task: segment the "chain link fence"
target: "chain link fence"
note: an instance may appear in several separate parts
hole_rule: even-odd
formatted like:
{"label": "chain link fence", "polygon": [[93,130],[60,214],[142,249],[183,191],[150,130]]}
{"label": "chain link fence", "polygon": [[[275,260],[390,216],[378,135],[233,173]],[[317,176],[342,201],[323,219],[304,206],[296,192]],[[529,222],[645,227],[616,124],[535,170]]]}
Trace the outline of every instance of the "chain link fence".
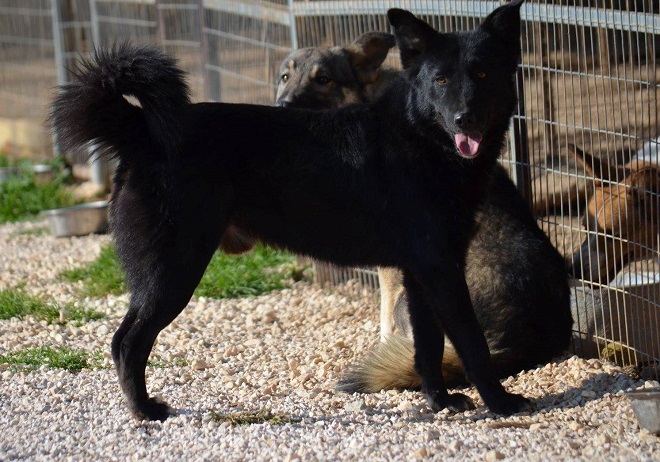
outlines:
{"label": "chain link fence", "polygon": [[[562,0],[554,1],[528,1],[523,7],[523,60],[518,77],[521,102],[503,162],[539,217],[539,222],[568,261],[583,251],[583,261],[596,259],[603,264],[579,273],[572,283],[576,329],[575,351],[585,355],[596,355],[637,367],[643,374],[658,378],[660,358],[660,289],[659,248],[660,187],[654,179],[659,162],[658,90],[660,83],[660,8],[657,0]],[[471,29],[500,3],[475,0],[403,0],[395,3],[373,0],[0,0],[0,146],[3,150],[37,156],[53,155],[53,140],[44,125],[47,104],[57,84],[66,82],[77,55],[89,53],[94,44],[107,45],[124,40],[161,44],[178,57],[182,66],[189,72],[194,99],[269,104],[274,100],[278,64],[294,48],[347,44],[366,31],[390,31],[384,12],[393,6],[409,9],[442,31]],[[356,276],[369,286],[378,286],[373,270],[343,269],[317,263],[317,278],[337,283]],[[387,60],[387,65],[398,66],[395,50]],[[641,184],[642,173],[651,171],[651,180]]]}

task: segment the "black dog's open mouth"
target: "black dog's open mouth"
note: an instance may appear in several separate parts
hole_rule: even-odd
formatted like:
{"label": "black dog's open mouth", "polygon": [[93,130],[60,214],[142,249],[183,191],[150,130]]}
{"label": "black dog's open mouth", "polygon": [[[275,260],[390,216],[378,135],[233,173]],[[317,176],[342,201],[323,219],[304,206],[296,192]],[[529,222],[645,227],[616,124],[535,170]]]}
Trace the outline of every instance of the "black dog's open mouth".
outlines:
{"label": "black dog's open mouth", "polygon": [[455,139],[456,146],[459,152],[463,157],[470,158],[477,156],[481,144],[482,138],[482,134],[478,132],[472,133],[458,133],[454,135]]}

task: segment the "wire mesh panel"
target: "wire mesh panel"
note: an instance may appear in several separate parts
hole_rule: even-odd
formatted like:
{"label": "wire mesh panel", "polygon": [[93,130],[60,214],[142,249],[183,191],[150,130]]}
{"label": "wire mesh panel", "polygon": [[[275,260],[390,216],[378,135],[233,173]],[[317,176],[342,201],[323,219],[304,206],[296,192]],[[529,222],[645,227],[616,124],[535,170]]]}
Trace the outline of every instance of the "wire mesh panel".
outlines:
{"label": "wire mesh panel", "polygon": [[314,280],[320,283],[328,283],[334,285],[342,284],[352,280],[356,280],[366,287],[375,288],[379,287],[378,273],[375,269],[363,268],[341,267],[330,263],[319,261],[313,261],[312,265],[314,272]]}
{"label": "wire mesh panel", "polygon": [[[523,60],[518,78],[521,97],[520,112],[514,119],[510,146],[502,159],[539,216],[541,225],[567,260],[567,266],[573,274],[572,301],[577,333],[576,351],[586,355],[600,355],[626,365],[636,365],[645,375],[657,377],[660,354],[660,310],[657,304],[660,281],[658,266],[659,181],[655,175],[658,162],[658,43],[660,21],[657,1],[620,3],[604,1],[567,6],[559,2],[526,2],[522,9],[523,23],[522,34]],[[293,2],[298,46],[326,46],[347,43],[369,30],[390,31],[384,13],[391,5],[376,1]],[[464,30],[472,28],[499,4],[494,2],[452,0],[399,2],[396,6],[409,9],[442,31]],[[319,273],[325,281],[341,280],[347,270],[323,266]]]}
{"label": "wire mesh panel", "polygon": [[204,16],[204,12],[201,0],[156,0],[156,9],[158,41],[169,53],[177,56],[180,66],[187,71],[190,76],[188,82],[191,88],[193,100],[203,101],[208,99],[205,77],[205,44],[202,23]]}
{"label": "wire mesh panel", "polygon": [[[660,354],[660,310],[657,305],[660,276],[658,265],[658,231],[660,183],[656,177],[658,162],[656,138],[660,135],[658,127],[658,37],[660,33],[657,1],[624,3],[598,2],[591,7],[573,7],[528,3],[524,10],[522,81],[525,109],[515,122],[526,129],[528,151],[523,160],[531,169],[531,201],[544,229],[567,259],[574,277],[573,305],[576,328],[583,340],[575,345],[577,351],[587,355],[600,355],[624,364],[638,365],[645,374],[657,377]],[[649,154],[643,159],[641,153],[645,144]]]}
{"label": "wire mesh panel", "polygon": [[205,11],[205,30],[207,45],[207,68],[210,99],[226,102],[272,104],[275,96],[275,76],[280,62],[291,50],[291,32],[290,25],[291,17],[285,2],[281,0],[272,2],[238,2],[219,0],[204,0]]}
{"label": "wire mesh panel", "polygon": [[49,99],[51,90],[58,82],[58,68],[56,64],[56,47],[55,36],[59,31],[53,28],[53,3],[48,0],[1,0],[0,5],[0,146],[4,151],[24,151],[28,154],[41,154],[50,149],[50,137],[43,129],[44,103]]}
{"label": "wire mesh panel", "polygon": [[127,39],[137,42],[144,43],[157,43],[159,35],[155,0],[90,0],[93,28],[93,42],[99,46],[109,46]]}
{"label": "wire mesh panel", "polygon": [[[575,350],[586,355],[598,355],[637,367],[647,375],[657,377],[660,358],[660,268],[660,198],[658,104],[660,40],[660,8],[657,0],[527,1],[521,9],[523,58],[518,76],[520,103],[503,161],[538,217],[541,226],[566,259],[571,278],[576,335]],[[500,4],[495,1],[463,0],[404,0],[394,3],[377,0],[68,0],[0,0],[0,116],[13,127],[25,120],[42,120],[52,85],[67,80],[65,68],[76,53],[89,51],[92,42],[105,45],[128,38],[135,42],[159,43],[175,54],[188,72],[196,99],[273,104],[279,63],[292,48],[348,44],[365,31],[390,31],[385,14],[391,6],[409,9],[441,31],[470,30]],[[341,269],[317,262],[317,277],[336,283],[357,275],[367,285],[378,286],[373,270]],[[394,49],[385,65],[398,67],[398,56]]]}

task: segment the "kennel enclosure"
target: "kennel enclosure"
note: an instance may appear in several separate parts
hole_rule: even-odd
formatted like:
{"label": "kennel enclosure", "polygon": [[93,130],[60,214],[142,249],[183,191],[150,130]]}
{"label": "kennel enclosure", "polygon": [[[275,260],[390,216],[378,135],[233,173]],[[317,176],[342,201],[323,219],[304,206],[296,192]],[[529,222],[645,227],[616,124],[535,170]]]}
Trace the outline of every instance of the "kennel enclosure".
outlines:
{"label": "kennel enclosure", "polygon": [[[557,1],[527,1],[521,9],[523,58],[517,79],[521,97],[503,160],[522,194],[536,207],[540,224],[569,263],[587,238],[598,242],[591,251],[606,260],[615,273],[577,274],[572,282],[576,353],[602,357],[637,368],[642,375],[658,378],[660,359],[660,300],[659,184],[645,184],[643,210],[629,206],[617,208],[616,226],[605,230],[586,223],[588,200],[614,186],[636,191],[641,188],[630,180],[638,163],[659,164],[658,90],[660,83],[660,8],[658,0],[565,0]],[[441,31],[471,29],[500,3],[474,0],[426,0],[390,2],[371,0],[0,0],[0,147],[9,152],[43,158],[57,151],[57,142],[44,127],[46,107],[56,85],[66,83],[79,55],[90,53],[94,45],[107,45],[123,40],[159,44],[175,55],[189,74],[194,100],[273,104],[279,63],[293,48],[347,44],[366,31],[389,31],[385,11],[393,6],[411,10]],[[339,268],[322,262],[314,262],[317,280],[337,284],[354,277],[374,288],[378,282],[374,269]],[[387,65],[398,66],[396,50],[388,57]],[[86,153],[74,153],[73,162],[85,163]],[[585,161],[573,147],[590,155]]]}

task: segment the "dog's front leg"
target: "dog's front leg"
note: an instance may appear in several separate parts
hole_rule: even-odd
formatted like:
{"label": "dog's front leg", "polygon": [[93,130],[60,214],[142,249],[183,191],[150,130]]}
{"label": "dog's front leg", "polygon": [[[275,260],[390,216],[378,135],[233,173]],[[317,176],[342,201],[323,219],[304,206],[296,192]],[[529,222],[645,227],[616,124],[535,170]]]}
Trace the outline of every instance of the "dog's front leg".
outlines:
{"label": "dog's front leg", "polygon": [[495,413],[507,415],[531,409],[530,401],[519,395],[506,392],[493,372],[490,362],[490,355],[487,344],[472,307],[467,286],[462,272],[447,264],[444,270],[425,272],[416,276],[410,272],[405,274],[405,284],[408,291],[410,315],[415,341],[415,366],[422,379],[422,388],[434,410],[445,408],[464,410],[474,407],[470,399],[461,394],[448,394],[445,388],[440,366],[443,352],[444,332],[449,337],[463,363],[466,378],[475,385],[488,408]]}
{"label": "dog's front leg", "polygon": [[415,350],[415,369],[422,379],[422,384],[421,388],[434,412],[447,408],[456,412],[474,409],[475,405],[469,397],[460,393],[449,394],[445,384],[442,372],[442,362],[444,350],[444,331],[442,323],[430,301],[429,293],[419,281],[419,277],[408,271],[404,271],[404,284],[408,297],[408,308],[412,327]]}

